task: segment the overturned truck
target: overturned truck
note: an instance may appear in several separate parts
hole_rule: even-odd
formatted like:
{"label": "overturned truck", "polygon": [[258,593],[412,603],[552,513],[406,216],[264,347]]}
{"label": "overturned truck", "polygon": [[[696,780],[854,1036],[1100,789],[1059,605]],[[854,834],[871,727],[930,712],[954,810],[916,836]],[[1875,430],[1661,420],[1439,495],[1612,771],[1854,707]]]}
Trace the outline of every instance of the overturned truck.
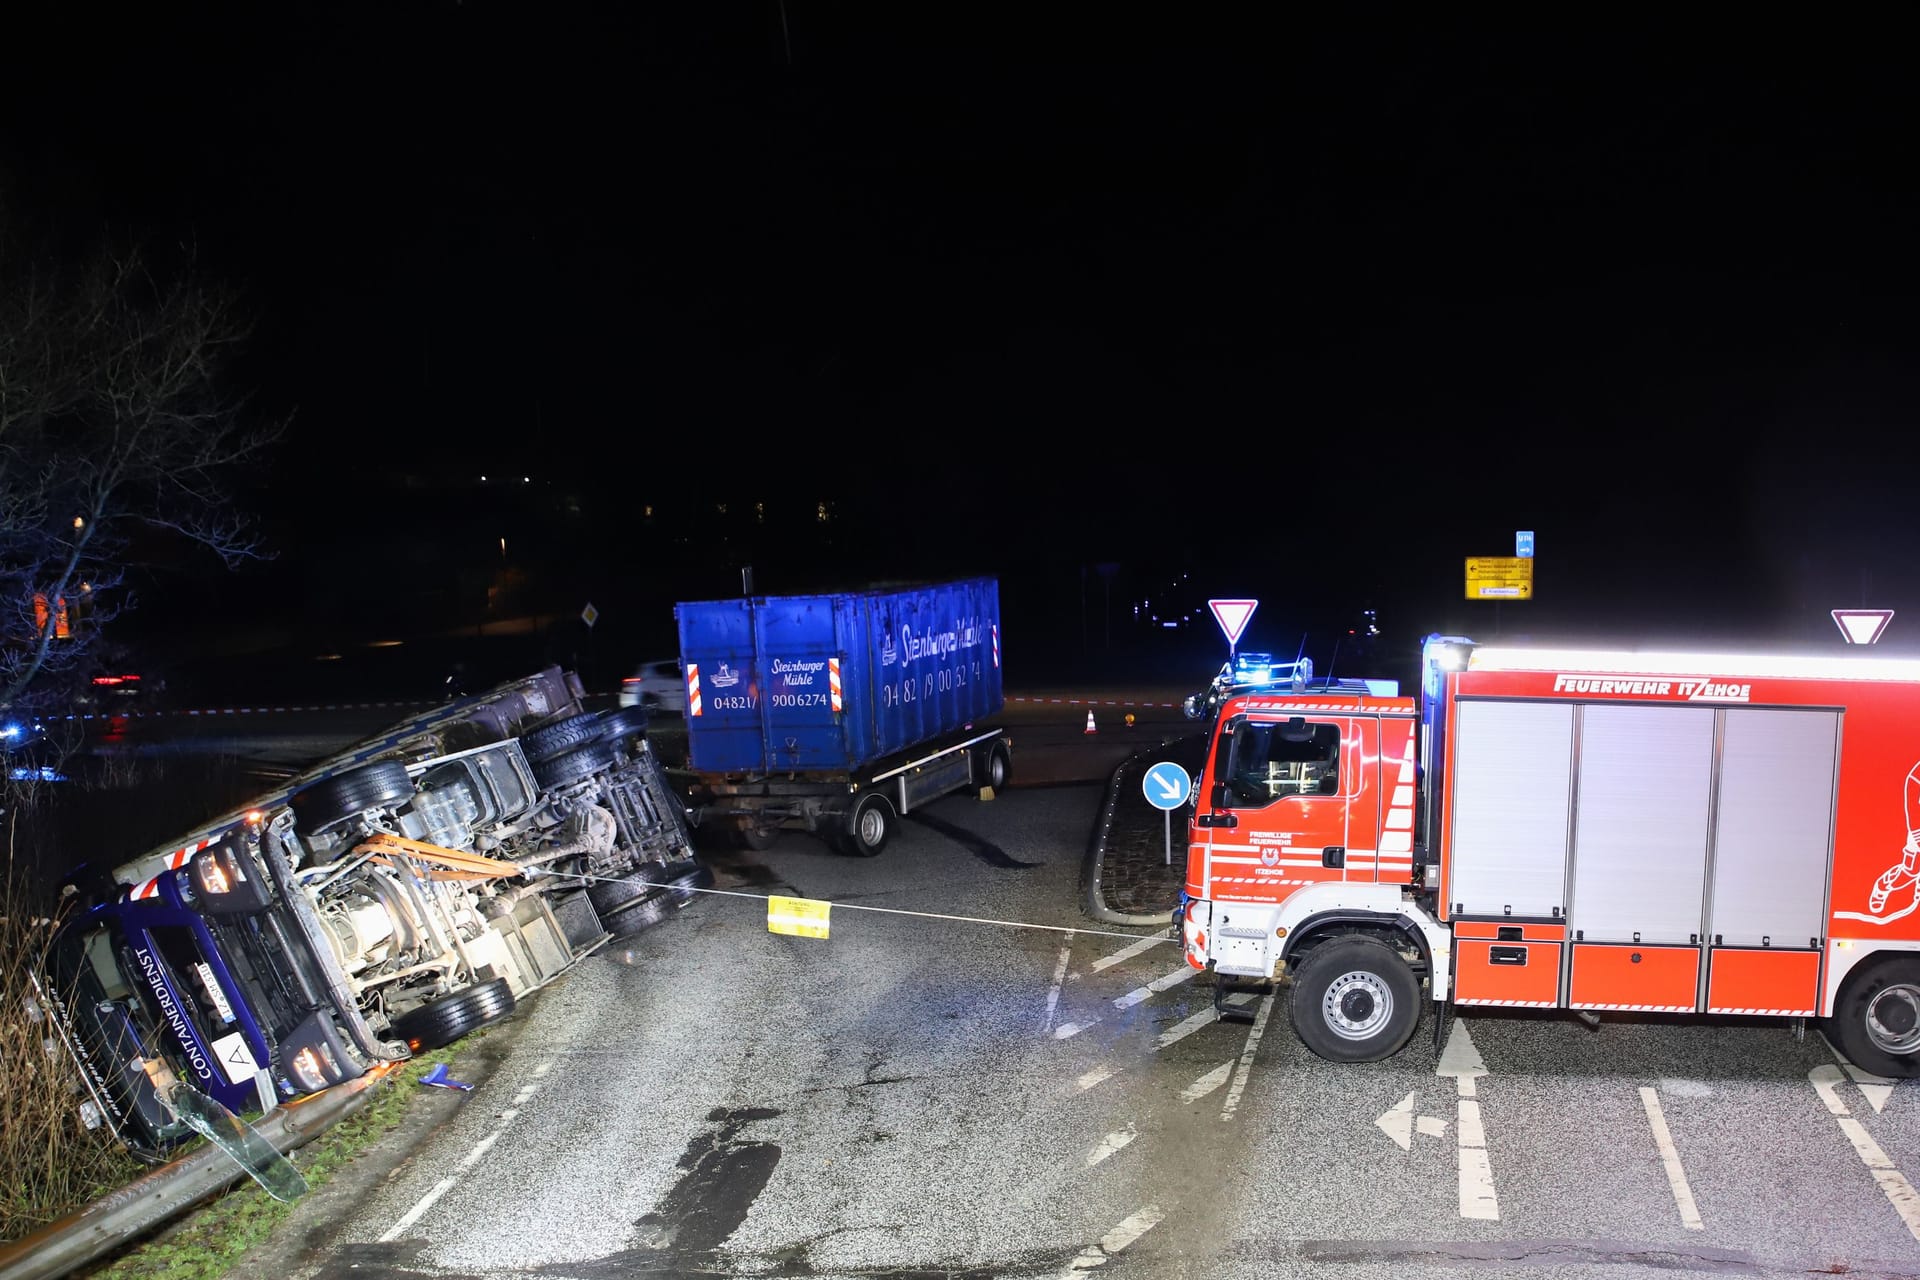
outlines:
{"label": "overturned truck", "polygon": [[309,769],[278,789],[112,871],[112,886],[96,891],[57,930],[40,976],[43,998],[89,1088],[88,1119],[109,1124],[131,1150],[154,1159],[194,1133],[167,1102],[176,1084],[187,1084],[235,1111],[261,1110],[361,1075],[377,1064],[443,1046],[510,1013],[517,1002],[608,942],[656,923],[711,883],[711,873],[694,861],[686,816],[646,738],[643,709],[586,712],[577,675],[553,668],[423,713]]}

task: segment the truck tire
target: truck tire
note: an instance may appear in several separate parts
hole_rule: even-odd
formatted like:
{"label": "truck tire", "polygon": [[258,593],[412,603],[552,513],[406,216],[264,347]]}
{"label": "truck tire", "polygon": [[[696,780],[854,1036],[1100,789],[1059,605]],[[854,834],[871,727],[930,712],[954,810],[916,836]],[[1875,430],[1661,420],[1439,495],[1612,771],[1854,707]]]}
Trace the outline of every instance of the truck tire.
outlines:
{"label": "truck tire", "polygon": [[587,888],[588,898],[596,913],[604,920],[616,911],[637,899],[660,891],[656,886],[664,884],[664,863],[644,863],[625,876],[615,879],[594,880]]}
{"label": "truck tire", "polygon": [[532,771],[536,784],[544,790],[550,789],[574,782],[615,765],[619,759],[615,745],[597,740],[586,746],[533,764]]}
{"label": "truck tire", "polygon": [[668,894],[655,893],[635,900],[631,903],[612,912],[602,922],[612,938],[630,937],[668,918],[676,908]]}
{"label": "truck tire", "polygon": [[496,978],[463,991],[428,1003],[393,1020],[393,1036],[406,1042],[415,1054],[443,1047],[480,1028],[504,1018],[514,1010],[515,998],[506,978]]}
{"label": "truck tire", "polygon": [[584,713],[570,716],[536,728],[522,735],[520,739],[523,751],[530,763],[537,764],[599,740],[604,726],[599,713]]}
{"label": "truck tire", "polygon": [[1352,1063],[1384,1060],[1400,1050],[1412,1035],[1420,1017],[1420,983],[1406,960],[1386,942],[1374,937],[1355,935],[1336,938],[1314,948],[1293,976],[1290,1015],[1295,1034],[1315,1054],[1330,1061]]}
{"label": "truck tire", "polygon": [[982,754],[979,782],[982,789],[990,788],[997,793],[1007,786],[1010,775],[1010,755],[1003,743],[995,742]]}
{"label": "truck tire", "polygon": [[692,901],[700,890],[711,888],[715,881],[713,870],[693,860],[684,860],[667,864],[659,873],[659,882],[667,884],[674,906],[683,906]]}
{"label": "truck tire", "polygon": [[643,735],[649,727],[649,717],[645,708],[640,706],[625,706],[603,712],[599,719],[600,733],[599,741],[618,744],[635,735]]}
{"label": "truck tire", "polygon": [[1920,958],[1892,957],[1867,964],[1847,978],[1836,1001],[1833,1014],[1826,1020],[1829,1037],[1849,1060],[1867,1072],[1891,1078],[1911,1078],[1920,1074]]}
{"label": "truck tire", "polygon": [[894,806],[887,797],[879,792],[868,792],[859,797],[848,812],[843,840],[839,847],[845,852],[854,856],[867,857],[877,856],[885,847],[897,821]]}
{"label": "truck tire", "polygon": [[320,832],[344,819],[375,809],[389,807],[411,798],[415,789],[404,764],[398,761],[379,761],[348,770],[314,784],[289,798],[288,804],[294,815],[297,829],[304,836]]}

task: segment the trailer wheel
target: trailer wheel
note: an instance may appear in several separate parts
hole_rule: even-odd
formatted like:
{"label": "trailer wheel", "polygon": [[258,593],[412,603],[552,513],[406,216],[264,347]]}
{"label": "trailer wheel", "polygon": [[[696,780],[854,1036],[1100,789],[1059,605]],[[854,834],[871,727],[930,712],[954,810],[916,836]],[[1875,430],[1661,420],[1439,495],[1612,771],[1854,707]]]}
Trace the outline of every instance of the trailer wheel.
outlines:
{"label": "trailer wheel", "polygon": [[766,850],[774,844],[780,831],[778,824],[764,826],[752,824],[736,827],[733,832],[734,838],[741,847],[757,852]]}
{"label": "trailer wheel", "polygon": [[606,725],[598,713],[584,713],[569,716],[533,729],[521,736],[522,749],[530,763],[537,764],[599,740]]}
{"label": "trailer wheel", "polygon": [[1006,787],[1010,773],[1010,756],[1004,744],[996,742],[990,746],[983,756],[980,783],[983,788],[990,788],[996,793]]}
{"label": "trailer wheel", "polygon": [[414,786],[403,763],[396,761],[380,761],[346,771],[321,781],[290,797],[288,802],[301,835],[315,834],[344,819],[378,808],[389,807],[414,795]]}
{"label": "trailer wheel", "polygon": [[604,742],[596,742],[584,747],[535,763],[532,768],[535,783],[544,790],[570,783],[610,767],[619,762],[615,745]]}
{"label": "trailer wheel", "polygon": [[1831,1036],[1848,1059],[1866,1071],[1891,1078],[1910,1078],[1920,1074],[1920,960],[1890,957],[1848,977],[1827,1024]]}
{"label": "trailer wheel", "polygon": [[886,845],[897,819],[893,805],[886,796],[878,792],[868,792],[859,797],[848,812],[845,830],[844,851],[855,856],[870,857],[878,855]]}
{"label": "trailer wheel", "polygon": [[1315,1055],[1336,1062],[1367,1062],[1383,1060],[1398,1052],[1411,1036],[1419,1020],[1419,982],[1409,964],[1387,943],[1374,937],[1348,936],[1331,940],[1313,949],[1293,977],[1290,1016],[1296,1035]]}
{"label": "trailer wheel", "polygon": [[480,1028],[506,1017],[515,1008],[515,998],[506,978],[496,978],[464,991],[428,1003],[393,1020],[393,1036],[405,1041],[416,1054],[443,1047]]}

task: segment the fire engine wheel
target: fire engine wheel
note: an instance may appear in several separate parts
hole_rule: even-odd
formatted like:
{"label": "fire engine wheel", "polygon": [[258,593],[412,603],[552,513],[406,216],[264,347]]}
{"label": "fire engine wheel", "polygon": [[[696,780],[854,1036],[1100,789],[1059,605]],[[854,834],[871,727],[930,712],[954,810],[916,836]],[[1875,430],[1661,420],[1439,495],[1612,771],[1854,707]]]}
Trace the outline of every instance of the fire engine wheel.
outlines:
{"label": "fire engine wheel", "polygon": [[504,1018],[514,1010],[515,998],[506,978],[496,978],[462,992],[430,1002],[395,1019],[393,1023],[393,1036],[405,1041],[415,1054],[443,1047],[480,1028]]}
{"label": "fire engine wheel", "polygon": [[1920,1074],[1920,961],[1896,958],[1882,961],[1849,978],[1828,1021],[1830,1034],[1848,1059],[1866,1071],[1891,1078],[1910,1078]]}
{"label": "fire engine wheel", "polygon": [[885,847],[897,820],[893,805],[886,796],[877,792],[869,792],[859,797],[849,811],[841,848],[852,856],[876,857]]}
{"label": "fire engine wheel", "polygon": [[644,734],[649,726],[649,715],[643,706],[626,706],[612,709],[603,713],[599,721],[601,741],[617,743],[636,735]]}
{"label": "fire engine wheel", "polygon": [[530,763],[538,764],[600,740],[606,725],[599,713],[585,713],[570,716],[535,728],[521,736],[522,749]]}
{"label": "fire engine wheel", "polygon": [[1312,950],[1293,977],[1290,1013],[1295,1033],[1310,1050],[1322,1058],[1339,1062],[1366,1062],[1384,1060],[1400,1050],[1413,1034],[1420,1016],[1418,979],[1405,960],[1388,943],[1373,937],[1351,936],[1328,941]]}
{"label": "fire engine wheel", "polygon": [[535,781],[542,789],[549,789],[573,782],[617,764],[619,758],[615,746],[605,742],[596,742],[587,746],[533,764],[532,770]]}
{"label": "fire engine wheel", "polygon": [[985,753],[982,759],[979,780],[982,788],[990,788],[996,793],[1006,788],[1010,774],[1010,756],[1004,744],[995,743]]}
{"label": "fire engine wheel", "polygon": [[290,797],[289,804],[301,834],[306,835],[321,831],[344,819],[378,808],[387,807],[412,797],[414,787],[404,764],[397,761],[381,761],[355,768],[321,781]]}

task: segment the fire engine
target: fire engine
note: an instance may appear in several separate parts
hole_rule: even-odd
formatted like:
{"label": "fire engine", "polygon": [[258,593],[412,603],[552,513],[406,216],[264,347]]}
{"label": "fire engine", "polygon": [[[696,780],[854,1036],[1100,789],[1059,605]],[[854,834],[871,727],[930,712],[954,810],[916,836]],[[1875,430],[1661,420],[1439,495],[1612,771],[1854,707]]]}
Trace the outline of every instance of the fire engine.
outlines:
{"label": "fire engine", "polygon": [[1815,1020],[1854,1064],[1887,1077],[1920,1074],[1920,660],[1500,647],[1437,634],[1424,641],[1417,697],[1286,691],[1241,694],[1222,705],[1194,792],[1185,880],[1173,930],[1191,966],[1212,972],[1221,1016],[1251,1016],[1224,1001],[1228,990],[1288,982],[1291,1025],[1308,1049],[1331,1061],[1376,1062],[1402,1050],[1431,1001],[1436,1044],[1457,1007],[1483,1006]]}

